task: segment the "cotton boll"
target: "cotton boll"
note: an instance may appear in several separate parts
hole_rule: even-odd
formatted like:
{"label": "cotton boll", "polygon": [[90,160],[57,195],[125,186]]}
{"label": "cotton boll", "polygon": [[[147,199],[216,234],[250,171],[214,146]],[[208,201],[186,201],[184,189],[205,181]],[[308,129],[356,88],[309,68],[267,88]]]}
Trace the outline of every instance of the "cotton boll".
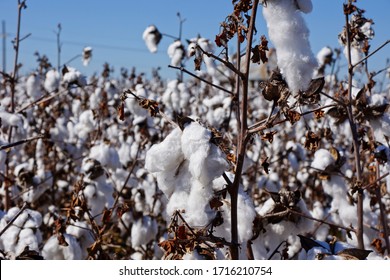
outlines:
{"label": "cotton boll", "polygon": [[64,238],[68,245],[66,246],[60,245],[58,239],[56,235],[51,236],[44,246],[42,250],[42,255],[45,259],[50,260],[82,260],[82,252],[79,244],[74,236],[65,233],[63,234]]}
{"label": "cotton boll", "polygon": [[188,223],[192,225],[201,227],[206,226],[211,223],[211,219],[215,216],[215,212],[210,208],[209,202],[213,194],[212,190],[210,186],[205,186],[201,183],[193,180],[190,193],[188,197],[186,211],[185,216]]}
{"label": "cotton boll", "polygon": [[387,143],[387,136],[390,135],[390,116],[388,113],[384,113],[380,118],[376,119],[372,119],[370,122],[376,141],[380,142],[381,143]]}
{"label": "cotton boll", "polygon": [[[353,46],[350,48],[351,56],[351,64],[353,65],[360,61],[364,56],[364,55],[360,48],[354,47]],[[348,59],[348,48],[349,47],[345,46],[343,52],[346,58]],[[357,66],[360,67],[361,67],[361,64]]]}
{"label": "cotton boll", "polygon": [[156,238],[156,236],[158,228],[156,220],[149,216],[145,216],[134,222],[134,223],[131,230],[131,242],[133,247],[136,248],[142,246],[140,245],[145,245]]}
{"label": "cotton boll", "polygon": [[316,151],[314,155],[314,159],[312,163],[311,162],[311,167],[320,170],[324,170],[328,167],[332,165],[336,162],[334,158],[328,150],[324,149],[320,149]]}
{"label": "cotton boll", "polygon": [[23,126],[24,120],[22,116],[22,115],[14,113],[9,113],[5,111],[0,110],[0,117],[2,121],[2,125],[3,127],[8,126],[14,126],[22,128]]}
{"label": "cotton boll", "polygon": [[89,184],[84,188],[83,192],[85,197],[86,197],[88,205],[90,208],[90,212],[92,216],[95,216],[101,214],[105,208],[106,202],[105,194],[97,190],[96,186]]}
{"label": "cotton boll", "polygon": [[171,65],[176,67],[180,67],[181,65],[181,63],[185,56],[185,51],[184,47],[181,42],[181,41],[178,40],[174,42],[169,46],[167,51],[168,55],[171,59]]}
{"label": "cotton boll", "polygon": [[83,50],[82,60],[83,66],[88,66],[92,57],[92,47],[88,47],[90,46],[86,47]]}
{"label": "cotton boll", "polygon": [[[317,66],[316,60],[311,50],[309,39],[309,31],[301,15],[297,10],[295,1],[287,0],[275,0],[271,1],[267,1],[267,6],[263,8],[263,14],[267,24],[269,37],[276,49],[277,55],[277,62],[291,90],[295,92],[306,89],[311,81],[314,70]],[[309,1],[299,1],[304,11],[309,11],[310,6]]]}
{"label": "cotton boll", "polygon": [[26,82],[26,89],[27,95],[31,97],[34,100],[38,99],[42,94],[41,89],[41,84],[40,77],[36,74],[34,73],[29,76]]}
{"label": "cotton boll", "polygon": [[162,38],[162,34],[159,31],[156,26],[152,25],[149,25],[144,31],[142,36],[145,43],[150,52],[154,53],[158,51],[157,50],[158,45]]}
{"label": "cotton boll", "polygon": [[42,237],[40,233],[41,232],[37,232],[40,234],[34,233],[33,229],[29,228],[25,228],[20,231],[20,232],[18,236],[18,241],[17,245],[15,249],[15,253],[18,255],[23,252],[23,251],[27,245],[31,251],[32,250],[39,251],[39,247],[42,241]]}
{"label": "cotton boll", "polygon": [[238,203],[237,214],[239,223],[238,224],[238,230],[239,238],[240,242],[249,241],[253,236],[253,222],[256,216],[256,212],[254,207],[253,202],[249,195],[240,188],[238,196]]}
{"label": "cotton boll", "polygon": [[100,162],[102,166],[115,170],[121,166],[118,153],[117,150],[106,143],[101,143],[101,144],[93,146],[90,150],[89,158],[91,158],[95,159]]}
{"label": "cotton boll", "polygon": [[145,167],[148,171],[153,173],[158,172],[169,170],[176,170],[184,158],[182,154],[181,147],[181,136],[182,132],[178,126],[165,138],[163,142],[154,145],[147,151],[145,159]]}
{"label": "cotton boll", "polygon": [[57,91],[59,87],[60,83],[60,76],[57,70],[55,69],[49,69],[51,70],[47,71],[46,76],[45,74],[44,89],[49,93],[51,93]]}
{"label": "cotton boll", "polygon": [[329,64],[332,58],[333,52],[331,48],[327,46],[325,47],[323,47],[317,54],[317,60],[320,66],[322,66],[326,64]]}
{"label": "cotton boll", "polygon": [[67,67],[68,72],[64,73],[62,81],[65,83],[70,84],[76,84],[80,86],[84,86],[87,84],[86,77],[79,72],[79,71],[74,68],[70,67]]}
{"label": "cotton boll", "polygon": [[298,9],[305,13],[310,13],[312,11],[313,7],[311,0],[296,0],[296,3],[298,7]]}
{"label": "cotton boll", "polygon": [[81,259],[86,259],[88,256],[88,248],[94,243],[94,239],[93,234],[91,230],[89,230],[89,227],[87,223],[82,221],[72,221],[70,225],[68,225],[66,229],[66,233],[75,237],[77,240],[80,246],[81,252]]}

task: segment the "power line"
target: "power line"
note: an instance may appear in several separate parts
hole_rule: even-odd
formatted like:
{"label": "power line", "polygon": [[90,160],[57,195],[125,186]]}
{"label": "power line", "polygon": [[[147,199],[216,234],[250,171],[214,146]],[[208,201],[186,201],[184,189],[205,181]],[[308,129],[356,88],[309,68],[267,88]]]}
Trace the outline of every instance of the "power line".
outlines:
{"label": "power line", "polygon": [[[93,43],[90,42],[88,43],[77,41],[73,41],[63,40],[61,41],[63,44],[79,46],[83,47],[87,46],[91,46],[95,48],[99,48],[103,49],[114,50],[132,52],[140,52],[149,53],[149,51],[145,48],[141,48],[127,47],[111,45],[107,44]],[[51,38],[37,36],[31,35],[28,40],[40,41],[45,42],[56,43],[56,40]],[[11,35],[13,34],[9,33],[5,35]]]}
{"label": "power line", "polygon": [[[72,41],[64,40],[62,42],[63,44],[79,46],[83,47],[87,46],[91,46],[95,48],[99,48],[111,50],[127,51],[132,52],[148,52],[148,50],[139,48],[129,47],[117,46],[104,44],[94,43],[88,42],[90,43],[85,43],[76,41]],[[47,38],[34,36],[31,39],[38,41],[55,42],[55,40]]]}

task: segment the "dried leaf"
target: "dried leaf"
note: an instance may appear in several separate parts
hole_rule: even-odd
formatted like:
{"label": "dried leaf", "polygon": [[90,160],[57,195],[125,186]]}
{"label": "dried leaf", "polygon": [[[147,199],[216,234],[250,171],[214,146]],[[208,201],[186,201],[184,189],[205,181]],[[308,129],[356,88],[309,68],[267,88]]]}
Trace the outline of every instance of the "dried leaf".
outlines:
{"label": "dried leaf", "polygon": [[105,223],[106,223],[110,222],[112,214],[112,209],[105,209],[103,212],[102,218],[102,222]]}
{"label": "dried leaf", "polygon": [[269,165],[270,165],[268,161],[268,157],[265,157],[265,158],[261,160],[261,165],[266,173],[267,174],[269,174]]}
{"label": "dried leaf", "polygon": [[320,138],[318,135],[311,131],[307,131],[305,137],[306,135],[306,140],[304,146],[307,149],[311,151],[315,151],[319,148]]}
{"label": "dried leaf", "polygon": [[335,255],[341,256],[346,259],[349,260],[362,260],[366,259],[368,255],[373,251],[371,250],[366,250],[354,248],[348,248],[337,252],[337,254]]}
{"label": "dried leaf", "polygon": [[41,260],[45,259],[43,257],[38,254],[40,253],[34,250],[30,250],[29,246],[26,246],[22,252],[14,259],[19,260]]}
{"label": "dried leaf", "polygon": [[312,239],[299,234],[298,233],[299,240],[300,238],[301,247],[307,252],[313,248],[315,247],[319,247],[326,248],[319,243],[318,243]]}
{"label": "dried leaf", "polygon": [[181,225],[177,228],[176,233],[176,237],[179,239],[187,239],[186,229],[185,225]]}
{"label": "dried leaf", "polygon": [[383,255],[385,251],[385,249],[382,245],[382,240],[378,238],[376,238],[371,242],[371,246],[373,246],[377,252]]}
{"label": "dried leaf", "polygon": [[288,110],[286,116],[286,117],[292,125],[299,121],[301,117],[301,114],[298,112],[294,110]]}
{"label": "dried leaf", "polygon": [[316,120],[318,120],[324,117],[325,113],[323,110],[316,110],[315,112],[314,110],[314,115]]}
{"label": "dried leaf", "polygon": [[118,118],[122,121],[126,120],[125,119],[124,106],[124,102],[120,102],[122,103],[118,106],[117,110]]}
{"label": "dried leaf", "polygon": [[261,140],[265,140],[270,142],[268,143],[272,143],[273,141],[273,136],[278,132],[274,131],[271,131],[266,133],[262,135],[261,136]]}
{"label": "dried leaf", "polygon": [[172,253],[176,252],[175,246],[176,248],[175,241],[171,239],[170,240],[166,240],[159,243],[158,246],[162,248],[165,252],[167,256],[168,255]]}
{"label": "dried leaf", "polygon": [[223,202],[218,199],[220,198],[216,197],[213,197],[209,202],[210,208],[215,210],[222,206],[223,206]]}

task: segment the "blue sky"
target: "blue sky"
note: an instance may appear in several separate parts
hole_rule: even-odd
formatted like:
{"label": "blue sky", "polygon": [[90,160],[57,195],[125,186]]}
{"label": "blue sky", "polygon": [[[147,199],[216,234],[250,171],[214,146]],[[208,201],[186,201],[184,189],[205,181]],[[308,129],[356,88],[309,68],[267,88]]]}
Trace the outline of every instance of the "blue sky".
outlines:
{"label": "blue sky", "polygon": [[[142,33],[148,25],[155,24],[161,32],[179,36],[178,11],[185,20],[183,27],[183,38],[189,39],[199,35],[214,40],[215,36],[219,30],[219,25],[232,10],[231,0],[130,0],[112,0],[108,1],[92,0],[27,0],[27,9],[23,10],[21,36],[31,33],[29,37],[21,42],[20,61],[24,65],[21,72],[29,73],[37,66],[34,51],[47,55],[55,67],[57,62],[56,37],[57,25],[61,22],[62,30],[61,34],[62,46],[61,62],[65,62],[81,52],[83,47],[90,45],[93,49],[93,57],[90,65],[86,67],[82,66],[80,59],[73,61],[70,65],[89,75],[95,72],[100,73],[105,62],[113,66],[115,70],[114,74],[118,74],[121,67],[131,68],[136,67],[137,73],[142,72],[149,74],[152,67],[160,66],[163,77],[173,78],[177,75],[174,69],[168,69],[169,59],[166,53],[167,46],[174,40],[164,36],[157,55],[149,53],[142,39]],[[344,22],[342,7],[343,0],[312,0],[314,8],[313,12],[304,16],[311,32],[310,39],[313,52],[317,53],[323,46],[339,47],[337,36],[342,29]],[[372,42],[372,49],[390,39],[389,22],[390,0],[358,0],[358,7],[366,9],[366,16],[373,19],[376,36]],[[5,21],[7,34],[7,72],[12,68],[14,54],[11,41],[15,36],[16,30],[17,8],[17,0],[0,0],[0,20]],[[371,70],[379,70],[385,66],[386,58],[390,58],[390,44],[378,53],[369,64]],[[258,37],[262,34],[268,34],[262,16],[260,6],[259,15],[257,23]],[[192,64],[188,68],[192,70]]]}

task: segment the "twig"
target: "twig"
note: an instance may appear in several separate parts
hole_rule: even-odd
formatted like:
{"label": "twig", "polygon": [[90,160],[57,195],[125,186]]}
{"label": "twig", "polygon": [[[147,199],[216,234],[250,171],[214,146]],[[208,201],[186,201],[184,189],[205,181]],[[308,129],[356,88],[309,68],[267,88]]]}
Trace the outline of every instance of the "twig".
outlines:
{"label": "twig", "polygon": [[372,52],[368,55],[363,58],[354,64],[349,66],[351,67],[349,68],[354,68],[365,61],[388,44],[390,43],[390,40],[388,40],[385,42]]}
{"label": "twig", "polygon": [[280,247],[285,243],[287,245],[288,245],[287,241],[282,241],[275,249],[269,257],[268,260],[271,260],[273,256],[277,253]]}
{"label": "twig", "polygon": [[8,149],[25,143],[35,140],[39,139],[44,138],[44,135],[38,135],[38,136],[27,138],[13,143],[2,145],[0,145],[0,150]]}
{"label": "twig", "polygon": [[216,88],[228,93],[231,95],[234,95],[234,93],[222,87],[212,83],[194,74],[183,67],[179,67],[171,65],[168,65],[169,68],[171,68],[179,70],[195,78],[200,80],[205,83]]}
{"label": "twig", "polygon": [[224,60],[210,52],[207,52],[202,49],[199,45],[195,46],[204,54],[209,57],[213,58],[218,61],[222,63],[224,65],[229,69],[234,72],[234,73],[242,78],[244,78],[244,76],[242,72],[234,66],[231,62]]}

